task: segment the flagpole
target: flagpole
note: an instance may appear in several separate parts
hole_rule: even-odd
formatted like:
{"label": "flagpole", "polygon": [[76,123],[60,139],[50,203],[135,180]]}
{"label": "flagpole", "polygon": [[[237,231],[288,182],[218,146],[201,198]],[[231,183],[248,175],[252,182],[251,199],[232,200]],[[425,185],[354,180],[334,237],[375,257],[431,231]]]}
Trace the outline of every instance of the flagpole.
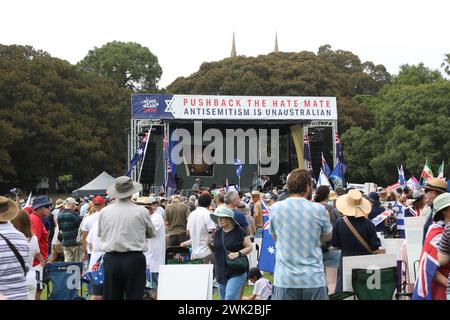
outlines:
{"label": "flagpole", "polygon": [[137,182],[140,182],[141,174],[142,174],[143,166],[145,161],[145,157],[147,150],[148,145],[150,138],[150,136],[153,124],[151,124],[150,127],[150,129],[147,135],[147,140],[145,145],[144,152],[142,159],[142,161],[141,165]]}

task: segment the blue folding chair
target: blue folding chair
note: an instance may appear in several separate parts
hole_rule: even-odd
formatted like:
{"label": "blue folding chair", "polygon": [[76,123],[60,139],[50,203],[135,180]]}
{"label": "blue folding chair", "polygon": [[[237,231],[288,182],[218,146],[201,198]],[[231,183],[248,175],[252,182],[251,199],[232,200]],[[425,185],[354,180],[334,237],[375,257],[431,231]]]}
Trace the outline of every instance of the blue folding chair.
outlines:
{"label": "blue folding chair", "polygon": [[79,262],[56,262],[54,263],[48,263],[44,269],[44,284],[46,285],[46,289],[48,300],[79,300],[83,299],[82,273],[83,269],[83,264]]}

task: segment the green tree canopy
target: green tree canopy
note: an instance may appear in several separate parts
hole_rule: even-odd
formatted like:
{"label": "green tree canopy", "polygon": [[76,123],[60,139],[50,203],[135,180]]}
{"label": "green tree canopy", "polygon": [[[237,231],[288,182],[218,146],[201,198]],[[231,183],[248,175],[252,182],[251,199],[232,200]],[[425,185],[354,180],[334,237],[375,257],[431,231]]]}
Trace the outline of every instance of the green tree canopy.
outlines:
{"label": "green tree canopy", "polygon": [[127,103],[129,95],[127,90],[119,88],[109,79],[81,72],[73,65],[30,47],[0,45],[0,137],[0,158],[1,164],[0,175],[6,183],[29,189],[35,186],[41,178],[48,177],[52,186],[59,175],[72,174],[75,180],[84,183],[104,169],[116,175],[124,171],[126,147],[124,130],[128,125],[130,117]]}
{"label": "green tree canopy", "polygon": [[144,47],[137,43],[131,42],[124,43],[124,42],[113,41],[106,44],[99,48],[95,47],[94,49],[89,51],[88,55],[76,65],[83,71],[96,74],[110,78],[120,87],[126,88],[136,92],[155,92],[157,89],[157,84],[162,76],[162,71],[157,58],[148,48]]}
{"label": "green tree canopy", "polygon": [[362,63],[358,57],[350,52],[338,50],[333,52],[330,46],[322,46],[317,55],[311,52],[287,53],[273,53],[256,57],[250,57],[240,56],[226,59],[216,62],[203,63],[197,72],[188,77],[180,77],[167,87],[167,91],[172,93],[195,94],[228,95],[298,96],[337,96],[339,127],[343,132],[350,127],[357,125],[366,128],[373,126],[370,112],[353,99],[354,96],[362,94],[376,94],[383,85],[391,81],[391,76],[383,66],[367,62]]}

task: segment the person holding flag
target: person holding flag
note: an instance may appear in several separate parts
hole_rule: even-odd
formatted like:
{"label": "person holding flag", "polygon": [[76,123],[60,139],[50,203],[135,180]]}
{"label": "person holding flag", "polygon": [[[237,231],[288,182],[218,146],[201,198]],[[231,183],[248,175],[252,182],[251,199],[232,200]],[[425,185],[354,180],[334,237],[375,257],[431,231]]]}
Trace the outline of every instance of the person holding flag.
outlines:
{"label": "person holding flag", "polygon": [[450,272],[450,264],[439,266],[438,245],[443,236],[444,229],[446,224],[450,223],[450,193],[445,193],[438,196],[433,202],[436,213],[433,218],[433,223],[430,227],[426,237],[419,261],[418,276],[415,283],[412,300],[446,300],[446,289],[448,280],[448,276]]}
{"label": "person holding flag", "polygon": [[288,190],[291,194],[289,198],[275,203],[271,208],[269,231],[276,243],[274,278],[274,287],[273,300],[329,300],[323,262],[323,258],[320,241],[330,241],[332,234],[332,227],[329,216],[324,207],[320,204],[311,202],[313,189],[311,175],[305,169],[295,169],[290,174],[287,184]]}

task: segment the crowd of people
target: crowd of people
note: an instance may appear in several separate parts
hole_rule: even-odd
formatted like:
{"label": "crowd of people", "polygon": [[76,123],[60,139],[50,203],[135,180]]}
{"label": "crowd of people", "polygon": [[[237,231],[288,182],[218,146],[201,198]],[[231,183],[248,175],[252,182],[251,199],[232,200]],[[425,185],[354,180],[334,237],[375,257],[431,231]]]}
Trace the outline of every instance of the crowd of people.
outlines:
{"label": "crowd of people", "polygon": [[[430,178],[422,191],[401,188],[388,192],[381,187],[367,195],[358,190],[320,186],[314,190],[311,175],[306,170],[296,169],[281,180],[285,182],[283,189],[264,190],[257,182],[255,190],[248,193],[231,191],[214,194],[200,190],[200,181],[196,180],[195,192],[188,198],[177,194],[167,197],[164,192],[137,197],[143,186],[126,176],[118,177],[105,196],[58,199],[54,202],[46,196],[36,196],[30,206],[21,207],[21,200],[0,197],[0,294],[7,299],[40,299],[43,288],[43,271],[46,264],[60,261],[85,263],[85,274],[96,272],[102,267],[103,281],[90,281],[89,286],[91,299],[157,299],[159,267],[167,263],[166,251],[170,247],[189,247],[190,259],[214,265],[214,280],[222,300],[243,300],[268,299],[281,300],[298,299],[327,300],[332,293],[343,291],[342,268],[343,257],[383,253],[380,233],[386,238],[405,238],[404,218],[412,216],[428,216],[424,229],[424,251],[438,249],[440,267],[429,287],[434,299],[446,300],[448,293],[448,279],[450,263],[450,198],[445,180]],[[270,234],[276,242],[274,281],[270,282],[258,268],[250,268],[247,257],[255,247],[260,251],[264,232],[263,202],[270,212]],[[249,283],[254,285],[253,295],[243,297],[243,287]],[[389,213],[385,219],[376,224],[372,221],[385,212]]]}

